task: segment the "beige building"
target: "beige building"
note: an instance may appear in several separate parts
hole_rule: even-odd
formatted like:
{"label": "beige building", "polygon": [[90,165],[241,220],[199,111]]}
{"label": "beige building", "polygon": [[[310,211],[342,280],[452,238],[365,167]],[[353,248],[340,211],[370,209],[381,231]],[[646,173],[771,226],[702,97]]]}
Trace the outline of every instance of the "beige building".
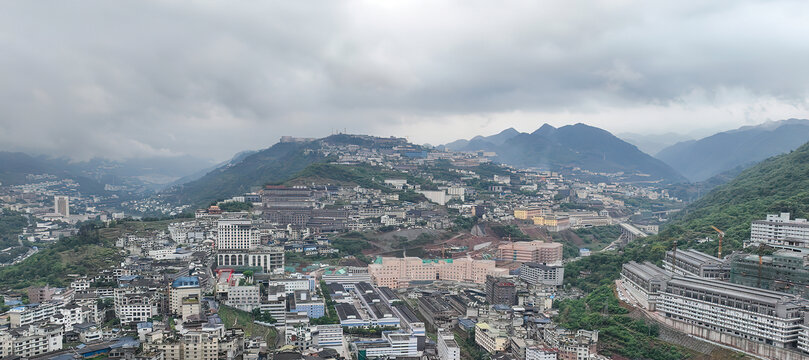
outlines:
{"label": "beige building", "polygon": [[487,275],[500,276],[508,275],[508,269],[496,268],[494,260],[478,260],[470,258],[433,260],[414,257],[399,258],[387,257],[381,257],[368,266],[368,271],[375,285],[396,288],[408,287],[411,281],[418,281],[441,280],[471,282],[483,284]]}
{"label": "beige building", "polygon": [[527,220],[532,218],[546,215],[549,211],[548,209],[538,208],[521,208],[514,210],[514,216],[516,219]]}
{"label": "beige building", "polygon": [[491,354],[502,351],[504,351],[508,341],[508,337],[500,331],[490,326],[489,324],[481,322],[475,325],[475,342]]}
{"label": "beige building", "polygon": [[551,243],[540,241],[533,241],[529,242],[514,242],[502,244],[498,247],[498,258],[518,262],[530,262],[548,264],[560,264],[563,258],[563,245],[560,243]]}

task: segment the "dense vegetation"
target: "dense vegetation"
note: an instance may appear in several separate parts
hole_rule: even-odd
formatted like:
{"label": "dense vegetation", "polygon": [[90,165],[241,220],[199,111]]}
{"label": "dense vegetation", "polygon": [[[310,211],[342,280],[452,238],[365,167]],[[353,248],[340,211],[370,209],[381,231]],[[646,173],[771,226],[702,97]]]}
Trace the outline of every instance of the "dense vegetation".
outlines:
{"label": "dense vegetation", "polygon": [[28,226],[28,218],[22,213],[6,209],[0,209],[0,250],[10,247],[19,245],[18,236],[22,233],[24,228]]}
{"label": "dense vegetation", "polygon": [[20,243],[19,236],[29,224],[27,216],[22,213],[6,209],[0,209],[0,264],[5,263],[9,263],[19,256],[29,251],[29,247],[25,246],[27,241]]}
{"label": "dense vegetation", "polygon": [[370,249],[374,247],[365,236],[365,235],[357,231],[354,231],[341,235],[332,241],[331,245],[335,248],[339,250],[341,255],[355,255],[353,256],[361,255],[363,250]]}
{"label": "dense vegetation", "polygon": [[607,244],[617,239],[621,235],[622,231],[620,225],[608,225],[604,226],[599,226],[580,228],[572,231],[582,239],[585,244],[598,243],[605,243]]}
{"label": "dense vegetation", "polygon": [[575,329],[599,330],[599,354],[608,356],[617,355],[633,359],[674,360],[683,358],[687,356],[677,348],[658,339],[659,329],[656,324],[637,319],[633,319],[625,314],[629,312],[619,304],[613,293],[613,289],[607,285],[603,285],[596,288],[585,297],[581,299],[570,299],[559,301],[556,305],[559,310],[559,315],[555,320],[563,327]]}
{"label": "dense vegetation", "polygon": [[254,322],[257,318],[254,318],[252,313],[243,311],[235,308],[224,305],[220,305],[218,309],[218,314],[227,329],[235,328],[239,328],[243,329],[247,337],[260,337],[265,340],[269,346],[274,346],[276,342],[277,332],[274,328],[261,325]]}
{"label": "dense vegetation", "polygon": [[661,238],[675,238],[709,253],[714,253],[717,245],[715,241],[699,245],[694,244],[693,240],[715,235],[712,225],[724,230],[726,234],[723,251],[741,248],[743,240],[749,238],[751,221],[764,218],[769,213],[790,212],[795,217],[809,217],[809,143],[792,152],[768,159],[744,171],[734,180],[715,189],[683,210],[671,225],[661,229]]}
{"label": "dense vegetation", "polygon": [[90,275],[119,262],[122,257],[117,249],[109,247],[109,243],[100,238],[98,230],[94,225],[88,224],[80,228],[77,235],[64,238],[45,248],[18,264],[0,269],[0,287],[16,289],[21,289],[33,285],[39,285],[66,286],[66,274]]}
{"label": "dense vegetation", "polygon": [[227,212],[231,212],[248,211],[252,209],[253,205],[250,203],[234,201],[229,201],[227,202],[223,202],[218,205],[221,210]]}

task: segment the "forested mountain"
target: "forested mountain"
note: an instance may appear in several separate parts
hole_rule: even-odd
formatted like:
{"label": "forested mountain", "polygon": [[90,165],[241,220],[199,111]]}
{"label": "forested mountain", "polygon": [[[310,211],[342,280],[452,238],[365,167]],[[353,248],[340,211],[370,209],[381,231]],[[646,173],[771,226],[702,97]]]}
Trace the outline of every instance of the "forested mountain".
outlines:
{"label": "forested mountain", "polygon": [[719,133],[697,140],[692,140],[678,143],[661,150],[655,157],[665,162],[686,177],[691,181],[702,181],[728,170],[741,166],[745,167],[772,156],[788,152],[809,141],[809,120],[791,119],[781,121],[765,123],[757,126],[749,126],[729,131]]}
{"label": "forested mountain", "polygon": [[[481,150],[497,152],[496,160],[506,164],[523,167],[537,167],[555,170],[576,167],[592,171],[614,173],[623,172],[629,176],[634,175],[634,180],[660,180],[671,183],[685,180],[682,176],[663,162],[644,153],[634,146],[616,137],[605,130],[579,123],[558,128],[545,124],[533,133],[520,133],[515,135],[508,130],[492,137],[482,137],[474,138],[462,146],[457,142],[451,144],[457,151],[472,151]],[[496,143],[489,139],[495,137],[501,139],[512,134],[506,141]]]}
{"label": "forested mountain", "polygon": [[319,145],[315,142],[308,143],[278,143],[269,148],[255,152],[234,163],[229,162],[222,166],[207,173],[198,179],[187,183],[174,186],[167,190],[163,195],[171,201],[182,204],[191,204],[195,206],[205,205],[209,202],[230,197],[242,193],[248,192],[255,188],[270,182],[283,182],[313,163],[325,159],[315,151],[306,151],[316,149]]}

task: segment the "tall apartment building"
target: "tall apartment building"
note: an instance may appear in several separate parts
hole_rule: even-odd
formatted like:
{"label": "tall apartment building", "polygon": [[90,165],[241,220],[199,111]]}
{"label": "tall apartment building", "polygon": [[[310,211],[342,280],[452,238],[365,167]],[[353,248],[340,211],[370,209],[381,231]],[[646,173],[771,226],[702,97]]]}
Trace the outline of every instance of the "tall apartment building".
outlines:
{"label": "tall apartment building", "polygon": [[781,213],[780,215],[768,214],[765,220],[757,220],[752,222],[750,243],[761,243],[776,247],[787,248],[809,248],[809,221],[806,219],[790,219],[790,213]]}
{"label": "tall apartment building", "polygon": [[485,286],[484,286],[487,302],[492,305],[514,305],[517,303],[516,288],[516,284],[508,278],[497,277],[489,275],[486,278]]}
{"label": "tall apartment building", "polygon": [[216,243],[217,250],[248,250],[257,246],[260,242],[260,233],[254,228],[251,219],[220,219],[218,222],[218,237]]}
{"label": "tall apartment building", "polygon": [[532,241],[528,242],[514,242],[502,244],[498,246],[498,258],[502,260],[509,260],[517,262],[531,262],[547,264],[561,264],[563,257],[563,245],[560,243],[552,243],[540,241]]}
{"label": "tall apartment building", "polygon": [[475,260],[470,258],[433,260],[410,257],[402,258],[380,257],[373,264],[368,265],[368,271],[375,285],[396,289],[410,286],[410,281],[431,281],[442,280],[472,282],[480,284],[484,283],[487,275],[501,276],[508,275],[508,269],[496,268],[494,260]]}
{"label": "tall apartment building", "polygon": [[531,285],[539,286],[543,285],[548,286],[560,286],[563,284],[564,276],[564,267],[560,265],[552,266],[531,262],[521,264],[519,278]]}
{"label": "tall apartment building", "polygon": [[692,249],[676,250],[676,252],[667,250],[663,264],[664,269],[682,275],[691,275],[711,279],[726,280],[730,278],[730,264],[724,260]]}
{"label": "tall apartment building", "polygon": [[441,330],[439,330],[437,334],[437,352],[439,360],[460,360],[460,348],[455,340],[453,333]]}
{"label": "tall apartment building", "polygon": [[193,359],[208,360],[241,358],[244,348],[244,336],[234,330],[212,329],[204,327],[202,329],[189,331],[180,336],[168,334],[158,331],[146,335],[146,341],[142,343],[144,352],[162,353],[160,359],[169,360],[189,360]]}
{"label": "tall apartment building", "polygon": [[54,196],[54,212],[64,217],[69,217],[70,213],[69,208],[69,196],[60,196],[56,195],[58,196]]}

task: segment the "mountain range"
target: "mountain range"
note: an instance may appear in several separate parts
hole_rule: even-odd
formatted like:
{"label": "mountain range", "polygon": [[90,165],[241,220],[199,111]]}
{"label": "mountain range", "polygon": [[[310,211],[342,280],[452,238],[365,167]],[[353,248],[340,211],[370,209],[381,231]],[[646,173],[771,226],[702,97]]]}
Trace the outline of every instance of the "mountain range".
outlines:
{"label": "mountain range", "polygon": [[809,140],[809,120],[797,119],[767,122],[756,126],[748,126],[733,130],[722,132],[701,139],[680,142],[663,149],[656,156],[693,182],[703,181],[713,176],[740,166],[746,167],[772,156],[792,151]]}
{"label": "mountain range", "polygon": [[8,185],[26,184],[28,175],[37,175],[48,174],[53,175],[60,179],[73,179],[79,183],[80,191],[86,194],[103,194],[105,184],[116,185],[124,185],[145,190],[154,190],[203,168],[211,166],[210,162],[191,156],[182,156],[130,159],[118,161],[96,158],[86,161],[76,162],[66,158],[56,158],[44,156],[35,156],[18,152],[0,152],[0,183]]}
{"label": "mountain range", "polygon": [[553,170],[576,167],[596,172],[607,172],[611,173],[624,172],[630,179],[659,181],[670,183],[686,181],[685,179],[667,164],[641,151],[635,146],[602,129],[579,123],[558,128],[545,124],[532,133],[523,133],[511,128],[494,135],[486,137],[480,136],[467,140],[460,140],[444,145],[447,149],[455,151],[491,151],[496,153],[495,161],[515,166],[543,168]]}

